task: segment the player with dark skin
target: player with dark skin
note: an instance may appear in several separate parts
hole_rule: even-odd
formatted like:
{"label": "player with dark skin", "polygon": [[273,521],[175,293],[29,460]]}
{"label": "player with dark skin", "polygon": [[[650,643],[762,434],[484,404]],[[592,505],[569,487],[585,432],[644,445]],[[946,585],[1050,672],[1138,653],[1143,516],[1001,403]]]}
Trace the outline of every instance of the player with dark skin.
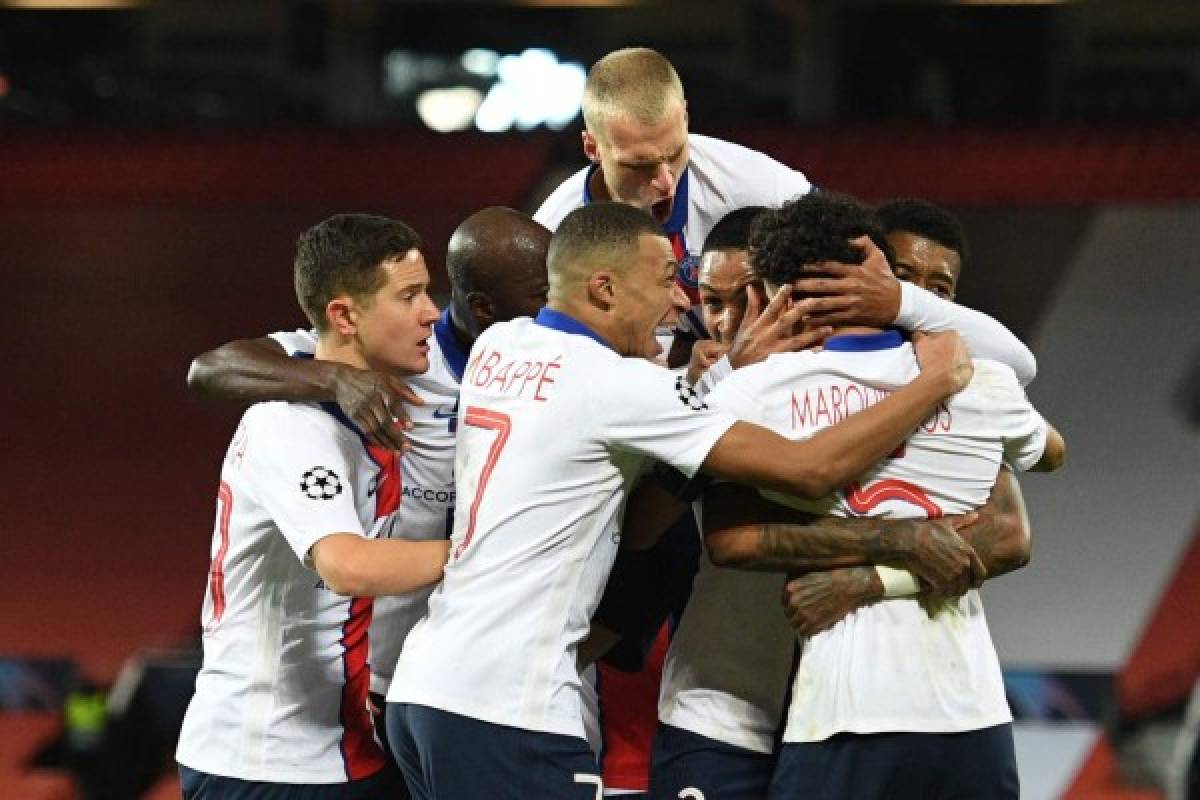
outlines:
{"label": "player with dark skin", "polygon": [[[766,501],[758,494],[736,485],[716,486],[705,493],[705,540],[710,559],[720,566],[804,574],[788,583],[784,599],[789,617],[799,632],[806,635],[822,631],[883,590],[873,569],[847,566],[889,563],[907,567],[928,586],[925,599],[930,608],[970,587],[964,573],[954,571],[957,538],[973,548],[991,579],[1024,566],[1031,555],[1029,523],[1019,485],[1009,470],[1001,469],[987,504],[968,517],[939,521],[889,521],[882,531],[878,521],[810,517]],[[956,238],[942,228],[958,225],[952,217],[938,225],[910,223],[929,236],[899,229],[888,231],[888,243],[896,246],[894,276],[881,265],[865,263],[855,271],[843,268],[842,278],[823,278],[823,290],[836,292],[838,296],[805,300],[816,312],[808,323],[841,324],[847,320],[880,326],[893,319],[900,300],[898,276],[952,300],[966,243],[960,227]],[[730,340],[728,320],[755,313],[746,310],[747,298],[753,306],[762,302],[748,251],[731,245],[705,255],[701,265],[701,292],[706,325],[725,347]],[[899,201],[898,220],[924,219],[908,207],[921,201]],[[932,238],[932,231],[956,250]],[[882,221],[887,232],[890,216]]]}
{"label": "player with dark skin", "polygon": [[[410,426],[402,404],[422,402],[397,376],[322,361],[289,358],[275,340],[265,337],[230,342],[195,358],[188,373],[188,387],[205,396],[223,400],[254,402],[269,400],[336,402],[372,443],[397,450],[406,448],[402,432]],[[491,207],[473,214],[456,229],[449,242],[446,262],[451,284],[450,321],[454,335],[465,353],[479,333],[494,322],[534,314],[545,303],[547,288],[545,258],[551,233],[527,216],[509,208]]]}

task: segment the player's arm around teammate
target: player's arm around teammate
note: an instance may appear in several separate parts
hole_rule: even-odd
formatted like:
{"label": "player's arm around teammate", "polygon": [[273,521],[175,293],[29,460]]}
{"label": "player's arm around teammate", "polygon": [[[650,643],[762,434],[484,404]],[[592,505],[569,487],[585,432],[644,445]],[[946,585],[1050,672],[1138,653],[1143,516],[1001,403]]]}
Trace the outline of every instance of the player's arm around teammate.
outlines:
{"label": "player's arm around teammate", "polygon": [[[277,400],[296,402],[336,402],[373,444],[401,451],[404,446],[403,431],[409,427],[404,403],[422,404],[421,398],[396,377],[335,362],[289,357],[281,343],[270,337],[231,341],[198,356],[191,363],[187,377],[188,388],[203,396],[219,400],[250,403]],[[306,349],[315,346],[315,337],[301,332]]]}

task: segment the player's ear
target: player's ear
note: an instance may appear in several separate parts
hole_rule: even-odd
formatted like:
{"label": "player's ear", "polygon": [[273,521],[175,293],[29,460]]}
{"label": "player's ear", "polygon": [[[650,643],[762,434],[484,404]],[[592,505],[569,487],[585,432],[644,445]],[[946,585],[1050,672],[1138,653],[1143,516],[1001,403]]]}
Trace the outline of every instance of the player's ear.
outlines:
{"label": "player's ear", "polygon": [[594,163],[599,161],[598,144],[595,136],[585,128],[582,132],[582,140],[585,157],[590,161]]}
{"label": "player's ear", "polygon": [[468,307],[479,331],[484,330],[496,321],[495,307],[491,299],[485,294],[477,292],[470,292],[466,298]]}
{"label": "player's ear", "polygon": [[587,289],[590,302],[597,307],[607,310],[613,306],[616,293],[612,273],[607,271],[596,271],[591,274],[587,282]]}
{"label": "player's ear", "polygon": [[329,323],[330,330],[345,336],[352,336],[357,332],[358,310],[353,298],[347,295],[338,295],[329,301],[325,309],[326,317]]}

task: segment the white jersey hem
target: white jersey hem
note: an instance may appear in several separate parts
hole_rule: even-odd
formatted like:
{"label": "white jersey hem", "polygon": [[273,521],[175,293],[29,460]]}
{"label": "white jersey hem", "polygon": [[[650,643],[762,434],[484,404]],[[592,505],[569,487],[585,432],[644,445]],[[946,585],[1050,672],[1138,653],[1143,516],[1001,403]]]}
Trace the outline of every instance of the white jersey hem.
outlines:
{"label": "white jersey hem", "polygon": [[783,744],[798,744],[820,742],[840,733],[863,734],[892,733],[928,733],[933,734],[962,733],[980,730],[1012,722],[1011,713],[1004,713],[968,721],[954,721],[942,719],[915,720],[911,719],[886,719],[864,720],[834,728],[819,728],[813,733],[802,738],[790,732],[794,725],[789,725],[783,737]]}

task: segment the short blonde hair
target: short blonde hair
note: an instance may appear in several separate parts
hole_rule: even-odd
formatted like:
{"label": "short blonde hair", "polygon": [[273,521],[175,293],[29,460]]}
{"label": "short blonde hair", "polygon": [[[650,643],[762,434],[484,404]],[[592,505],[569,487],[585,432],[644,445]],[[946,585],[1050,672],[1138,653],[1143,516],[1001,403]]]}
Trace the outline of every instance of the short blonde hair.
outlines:
{"label": "short blonde hair", "polygon": [[643,123],[655,123],[661,121],[674,102],[684,102],[683,86],[674,67],[663,55],[649,48],[637,47],[617,50],[603,57],[590,68],[585,86],[582,107],[586,127],[594,135],[600,135],[606,118],[614,116],[626,116]]}

